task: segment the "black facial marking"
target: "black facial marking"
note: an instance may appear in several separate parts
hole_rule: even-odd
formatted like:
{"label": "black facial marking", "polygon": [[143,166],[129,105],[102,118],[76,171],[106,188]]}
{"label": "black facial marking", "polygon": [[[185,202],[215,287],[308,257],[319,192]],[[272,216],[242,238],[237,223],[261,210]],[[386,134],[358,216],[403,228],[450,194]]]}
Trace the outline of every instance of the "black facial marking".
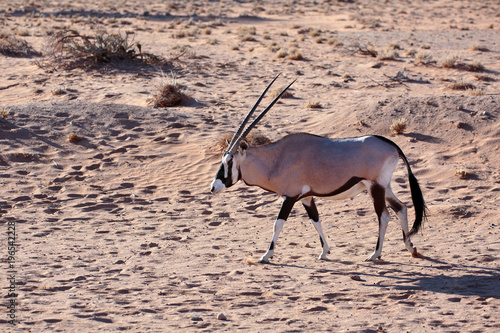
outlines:
{"label": "black facial marking", "polygon": [[223,162],[220,166],[219,170],[218,170],[216,178],[220,180],[225,186],[227,188],[233,185],[232,180],[232,174],[233,160],[234,159],[230,158],[227,163],[228,173],[227,171],[228,176],[226,178],[225,175],[225,165]]}

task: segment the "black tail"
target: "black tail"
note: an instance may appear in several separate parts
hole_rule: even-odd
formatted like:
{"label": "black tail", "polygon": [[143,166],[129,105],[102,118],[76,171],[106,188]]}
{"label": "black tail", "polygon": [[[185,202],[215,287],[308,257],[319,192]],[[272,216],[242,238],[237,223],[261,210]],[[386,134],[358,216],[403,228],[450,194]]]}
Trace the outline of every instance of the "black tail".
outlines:
{"label": "black tail", "polygon": [[384,137],[380,136],[375,136],[378,138],[392,145],[397,149],[399,156],[403,161],[406,165],[408,174],[411,193],[413,203],[415,212],[415,220],[413,224],[412,228],[409,232],[405,237],[409,237],[417,233],[422,225],[424,220],[426,220],[426,213],[427,209],[425,203],[422,192],[419,185],[417,180],[412,171],[409,163],[406,157],[403,152],[397,144],[390,140]]}

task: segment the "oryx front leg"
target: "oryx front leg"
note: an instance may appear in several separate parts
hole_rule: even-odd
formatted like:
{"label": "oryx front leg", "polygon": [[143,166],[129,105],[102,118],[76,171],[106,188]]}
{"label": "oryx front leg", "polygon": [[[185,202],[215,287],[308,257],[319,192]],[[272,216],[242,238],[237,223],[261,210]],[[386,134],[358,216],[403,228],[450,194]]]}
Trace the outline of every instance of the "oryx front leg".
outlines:
{"label": "oryx front leg", "polygon": [[274,253],[275,247],[280,233],[292,209],[295,202],[295,198],[291,198],[284,196],[281,208],[278,217],[274,223],[272,239],[267,252],[260,258],[259,263],[269,263],[269,258],[272,258]]}
{"label": "oryx front leg", "polygon": [[365,261],[375,261],[381,258],[383,243],[389,220],[389,214],[386,206],[385,193],[385,188],[378,184],[373,184],[370,189],[370,193],[372,197],[376,213],[378,218],[379,224],[379,234],[375,250]]}
{"label": "oryx front leg", "polygon": [[330,247],[328,246],[326,238],[322,230],[321,222],[319,218],[319,214],[313,198],[311,197],[302,200],[303,205],[307,212],[312,224],[316,230],[319,236],[321,245],[322,247],[322,251],[318,259],[322,260],[326,260],[328,259],[326,255],[330,253]]}

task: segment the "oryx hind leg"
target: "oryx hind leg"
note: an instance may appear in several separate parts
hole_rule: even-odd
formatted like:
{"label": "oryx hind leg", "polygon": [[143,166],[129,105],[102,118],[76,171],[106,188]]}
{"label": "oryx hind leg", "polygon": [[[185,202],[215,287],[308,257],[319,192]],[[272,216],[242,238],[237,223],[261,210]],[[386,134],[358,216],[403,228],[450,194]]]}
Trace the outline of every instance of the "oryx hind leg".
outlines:
{"label": "oryx hind leg", "polygon": [[291,198],[284,196],[281,208],[277,218],[274,223],[273,230],[273,234],[272,239],[267,252],[259,259],[259,263],[269,263],[269,258],[272,258],[274,253],[275,247],[280,233],[291,211],[296,200],[295,198]]}
{"label": "oryx hind leg", "polygon": [[319,257],[320,260],[326,260],[328,259],[326,255],[330,253],[330,247],[328,246],[326,238],[322,230],[322,227],[318,212],[313,197],[309,197],[301,200],[303,205],[307,212],[312,224],[316,230],[319,236],[321,245],[322,247],[322,251]]}
{"label": "oryx hind leg", "polygon": [[403,240],[406,248],[410,253],[414,254],[417,250],[413,245],[409,237],[407,237],[409,231],[407,215],[407,208],[405,204],[404,204],[395,196],[390,187],[386,188],[386,200],[388,204],[391,208],[396,214],[401,224],[403,235]]}
{"label": "oryx hind leg", "polygon": [[375,261],[381,258],[383,243],[389,220],[389,213],[386,205],[386,201],[385,197],[386,189],[381,185],[377,183],[373,183],[370,187],[370,194],[372,198],[375,210],[378,218],[379,224],[379,233],[377,242],[375,250],[365,261]]}

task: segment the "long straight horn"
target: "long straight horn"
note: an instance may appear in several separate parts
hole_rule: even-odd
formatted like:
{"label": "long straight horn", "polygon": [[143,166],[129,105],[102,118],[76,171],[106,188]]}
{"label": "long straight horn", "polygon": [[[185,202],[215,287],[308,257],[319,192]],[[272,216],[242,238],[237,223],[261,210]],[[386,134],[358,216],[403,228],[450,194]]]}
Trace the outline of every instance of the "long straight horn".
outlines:
{"label": "long straight horn", "polygon": [[279,73],[269,84],[260,96],[241,124],[236,132],[233,136],[228,146],[227,151],[230,152],[235,142],[238,138],[252,115],[260,103],[262,99],[268,90],[280,75]]}
{"label": "long straight horn", "polygon": [[231,147],[231,150],[227,150],[234,154],[234,149],[238,146],[239,142],[245,138],[249,133],[257,124],[272,107],[278,100],[286,91],[296,80],[294,80],[285,88],[281,92],[257,117],[246,129],[241,135],[235,142],[233,147]]}

